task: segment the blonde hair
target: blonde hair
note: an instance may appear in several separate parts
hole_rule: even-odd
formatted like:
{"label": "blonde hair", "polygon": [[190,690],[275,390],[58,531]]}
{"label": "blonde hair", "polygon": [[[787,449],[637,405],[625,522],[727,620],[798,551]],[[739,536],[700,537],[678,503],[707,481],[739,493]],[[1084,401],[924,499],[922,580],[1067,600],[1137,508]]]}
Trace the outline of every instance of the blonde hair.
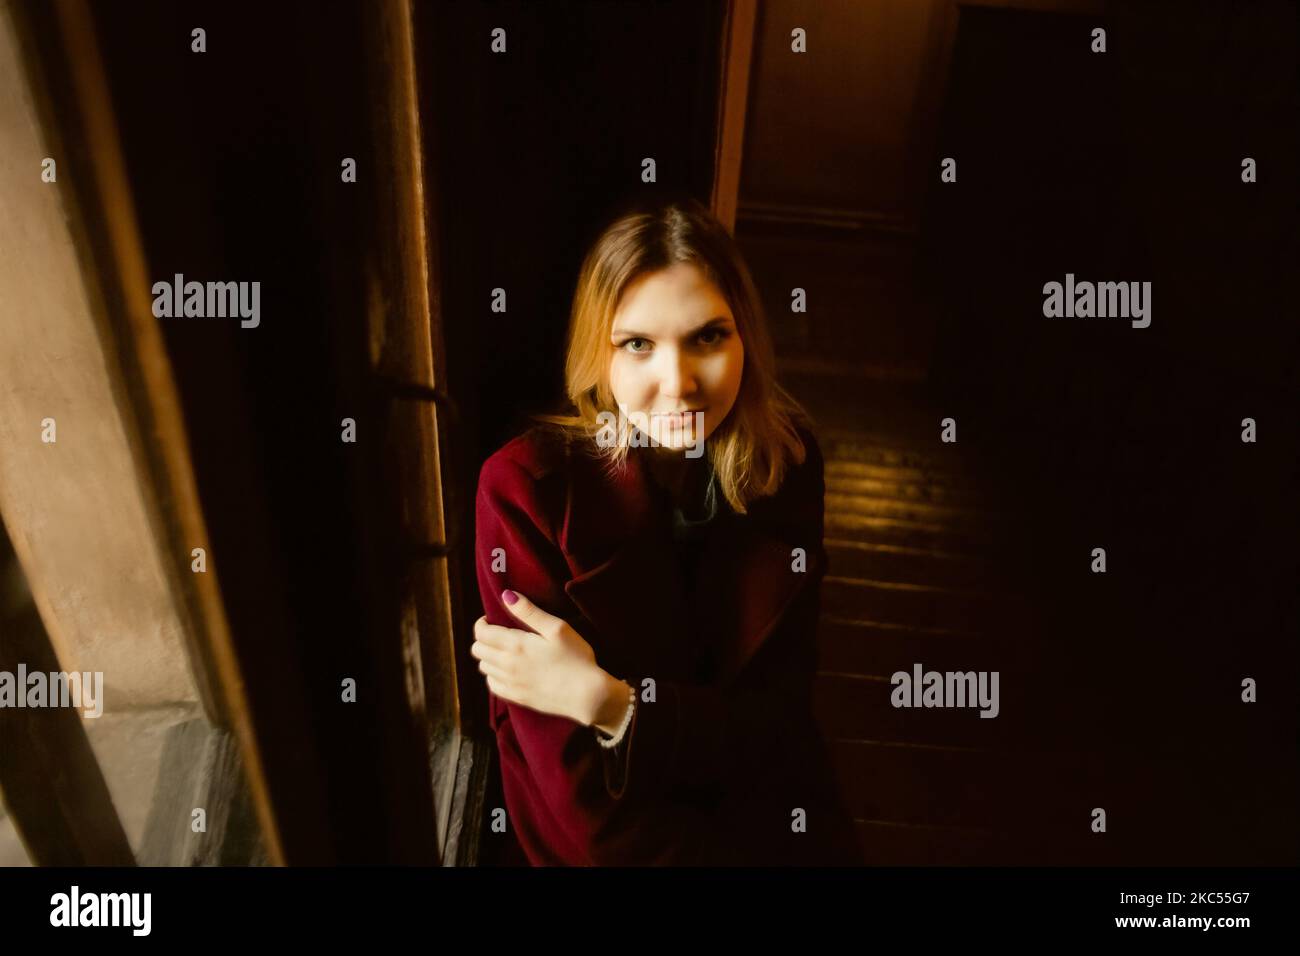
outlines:
{"label": "blonde hair", "polygon": [[808,413],[775,381],[775,358],[762,307],[751,276],[732,237],[699,201],[689,198],[636,206],[616,218],[600,235],[582,263],[571,309],[566,362],[567,414],[531,416],[536,421],[560,427],[568,441],[583,438],[600,448],[612,473],[625,464],[628,448],[625,429],[616,442],[596,442],[597,434],[609,426],[598,419],[602,412],[617,416],[618,410],[608,380],[614,348],[610,341],[612,325],[624,291],[638,278],[682,262],[694,265],[719,289],[731,308],[744,350],[742,379],[736,403],[705,444],[722,493],[735,513],[746,514],[749,502],[777,492],[789,463],[800,464],[807,453],[795,423],[808,424]]}

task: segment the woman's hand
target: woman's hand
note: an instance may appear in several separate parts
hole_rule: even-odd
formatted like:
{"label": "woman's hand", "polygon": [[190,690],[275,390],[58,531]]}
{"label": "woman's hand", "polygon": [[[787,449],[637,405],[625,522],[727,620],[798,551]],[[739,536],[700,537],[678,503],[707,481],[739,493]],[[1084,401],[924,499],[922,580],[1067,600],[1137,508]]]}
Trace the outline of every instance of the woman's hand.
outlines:
{"label": "woman's hand", "polygon": [[475,624],[471,654],[480,661],[479,669],[486,677],[488,688],[499,697],[540,712],[566,717],[584,725],[592,725],[598,708],[605,698],[609,675],[597,665],[593,649],[567,622],[543,611],[518,592],[507,591],[502,594],[507,608],[528,630],[491,625],[482,616]]}

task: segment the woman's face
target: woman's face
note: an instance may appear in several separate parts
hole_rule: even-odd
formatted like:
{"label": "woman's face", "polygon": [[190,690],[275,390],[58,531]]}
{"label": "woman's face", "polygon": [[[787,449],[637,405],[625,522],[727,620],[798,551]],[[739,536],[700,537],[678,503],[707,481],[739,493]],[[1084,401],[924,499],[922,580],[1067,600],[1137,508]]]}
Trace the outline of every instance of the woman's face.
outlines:
{"label": "woman's face", "polygon": [[[703,443],[724,420],[739,396],[745,353],[732,313],[723,294],[691,263],[677,263],[666,269],[639,277],[626,289],[612,323],[611,342],[615,349],[610,368],[610,385],[615,401],[630,416],[639,412],[649,418],[655,439],[667,449],[684,449]],[[692,413],[703,410],[702,433],[696,434],[697,415],[676,416],[672,413]]]}

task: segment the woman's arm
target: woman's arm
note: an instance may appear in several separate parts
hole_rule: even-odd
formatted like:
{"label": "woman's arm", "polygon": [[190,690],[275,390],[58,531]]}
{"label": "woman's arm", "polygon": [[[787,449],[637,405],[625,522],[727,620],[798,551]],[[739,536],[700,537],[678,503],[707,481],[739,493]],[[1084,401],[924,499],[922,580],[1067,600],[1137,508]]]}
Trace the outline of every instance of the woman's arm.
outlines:
{"label": "woman's arm", "polygon": [[[490,722],[496,734],[510,822],[533,863],[570,864],[620,864],[628,861],[674,863],[690,848],[689,834],[698,830],[702,820],[686,808],[665,808],[649,795],[643,801],[628,797],[621,784],[619,761],[644,755],[652,765],[663,760],[640,743],[632,744],[636,723],[622,745],[613,752],[600,747],[591,728],[566,717],[543,713],[501,698],[489,689]],[[546,498],[550,490],[516,461],[498,455],[489,460],[481,471],[477,499],[476,569],[486,622],[503,627],[520,627],[501,595],[507,589],[526,595],[534,605],[580,629],[586,625],[572,607],[563,585],[571,577],[546,516],[558,514],[558,501]]]}
{"label": "woman's arm", "polygon": [[592,722],[593,727],[612,737],[622,725],[629,706],[629,694],[635,692],[626,681],[616,678],[602,670],[600,680],[602,687]]}
{"label": "woman's arm", "polygon": [[[599,748],[589,727],[510,703],[489,692],[504,774],[518,774],[517,783],[506,787],[521,840],[568,845],[566,862],[615,862],[656,839],[680,844],[699,820],[660,818],[654,813],[674,791],[716,788],[734,780],[759,780],[775,752],[802,744],[816,656],[815,636],[821,576],[826,568],[822,543],[822,472],[819,454],[804,473],[798,538],[817,544],[810,551],[809,580],[741,676],[726,689],[659,680],[655,701],[639,700],[624,742],[613,751]],[[550,528],[537,516],[549,513],[540,485],[517,462],[498,460],[483,467],[478,494],[478,577],[487,621],[506,627],[520,626],[500,596],[506,587],[521,593],[550,614],[566,609],[581,626],[590,627],[573,609],[563,587],[569,572]],[[628,684],[640,693],[642,675],[604,675],[604,699],[593,706],[592,720],[611,729],[621,720]],[[503,740],[501,723],[510,725]]]}

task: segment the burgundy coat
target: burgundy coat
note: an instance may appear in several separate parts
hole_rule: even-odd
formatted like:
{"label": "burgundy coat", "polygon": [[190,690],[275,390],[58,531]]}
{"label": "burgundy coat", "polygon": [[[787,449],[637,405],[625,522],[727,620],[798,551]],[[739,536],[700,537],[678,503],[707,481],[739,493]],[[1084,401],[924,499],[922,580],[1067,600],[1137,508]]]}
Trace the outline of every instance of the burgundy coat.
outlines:
{"label": "burgundy coat", "polygon": [[[638,689],[638,705],[627,739],[626,776],[620,783],[610,751],[599,748],[592,728],[505,701],[488,691],[490,722],[496,736],[509,828],[533,865],[861,864],[852,825],[837,798],[824,743],[810,714],[810,691],[816,663],[815,637],[827,558],[823,543],[823,461],[812,433],[801,431],[808,453],[804,464],[792,467],[777,494],[752,503],[748,515],[735,515],[720,497],[720,518],[706,530],[696,576],[694,610],[688,606],[672,535],[672,500],[646,471],[643,449],[629,449],[628,464],[615,479],[606,476],[592,446],[567,445],[553,428],[537,426],[503,446],[481,468],[477,497],[476,566],[488,623],[521,628],[499,598],[510,587],[568,623],[593,647],[598,665]],[[711,685],[698,682],[694,665],[701,641],[709,641],[720,671]],[[806,571],[793,571],[793,548],[805,549]],[[657,699],[644,703],[642,679],[653,678]],[[805,832],[792,830],[796,807],[806,813]]]}

